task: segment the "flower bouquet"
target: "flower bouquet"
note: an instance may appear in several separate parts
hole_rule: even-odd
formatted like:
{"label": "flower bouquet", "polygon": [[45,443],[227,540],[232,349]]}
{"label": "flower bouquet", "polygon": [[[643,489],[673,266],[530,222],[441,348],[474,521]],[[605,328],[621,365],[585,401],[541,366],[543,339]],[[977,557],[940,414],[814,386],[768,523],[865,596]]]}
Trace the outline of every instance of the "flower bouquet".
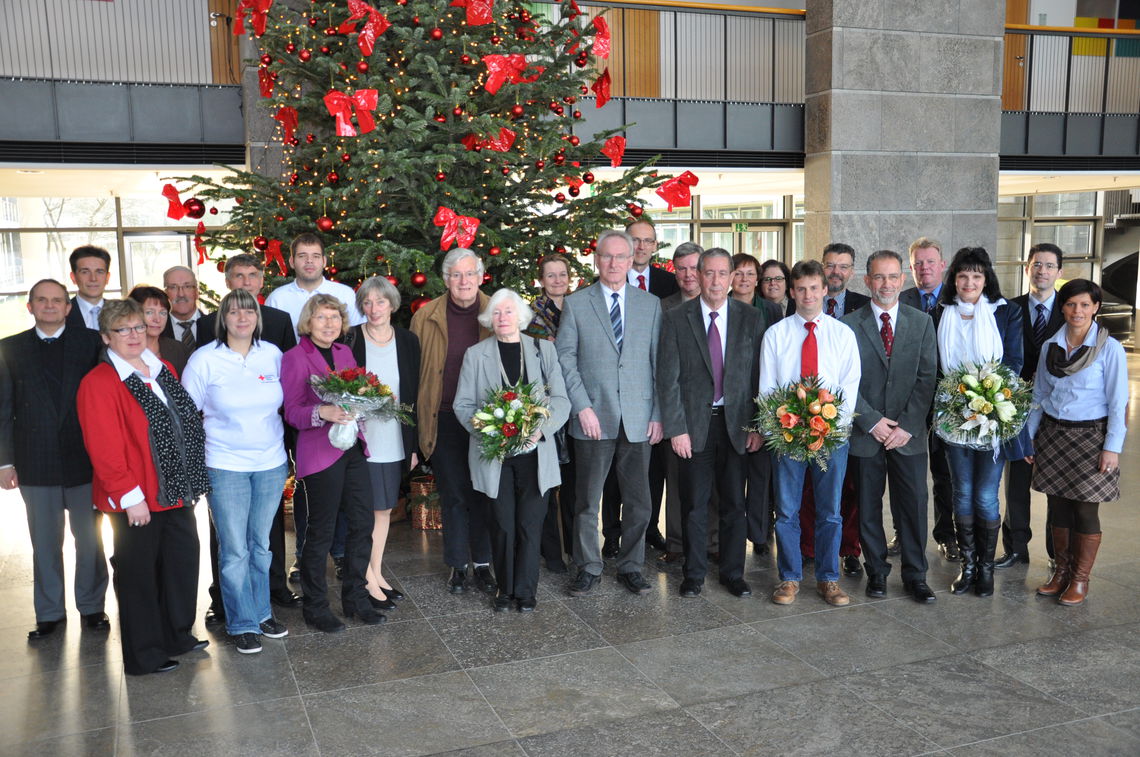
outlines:
{"label": "flower bouquet", "polygon": [[551,413],[545,402],[535,401],[532,395],[534,383],[507,386],[490,390],[482,408],[477,411],[472,418],[472,426],[478,433],[478,441],[482,458],[489,461],[493,460],[502,461],[508,457],[530,451],[534,446],[529,439]]}
{"label": "flower bouquet", "polygon": [[765,437],[767,448],[776,454],[787,456],[796,461],[815,464],[825,471],[831,453],[846,442],[849,436],[849,427],[840,427],[838,420],[844,400],[841,393],[834,393],[826,388],[818,377],[812,376],[776,389],[755,399],[759,411],[754,419],[754,424],[749,430],[758,432]]}
{"label": "flower bouquet", "polygon": [[999,362],[988,362],[979,367],[968,361],[944,377],[939,383],[935,396],[935,433],[949,443],[979,450],[992,449],[996,451],[1002,443],[1016,437],[1025,424],[1032,405],[1031,387],[1008,367]]}
{"label": "flower bouquet", "polygon": [[345,424],[332,424],[329,430],[329,442],[338,449],[349,450],[355,443],[359,428],[358,421],[369,419],[387,420],[394,419],[408,426],[413,423],[412,408],[399,402],[390,387],[380,382],[376,376],[362,367],[354,367],[337,371],[331,370],[327,375],[311,377],[310,382],[315,392],[323,402],[336,405],[353,414],[354,419]]}

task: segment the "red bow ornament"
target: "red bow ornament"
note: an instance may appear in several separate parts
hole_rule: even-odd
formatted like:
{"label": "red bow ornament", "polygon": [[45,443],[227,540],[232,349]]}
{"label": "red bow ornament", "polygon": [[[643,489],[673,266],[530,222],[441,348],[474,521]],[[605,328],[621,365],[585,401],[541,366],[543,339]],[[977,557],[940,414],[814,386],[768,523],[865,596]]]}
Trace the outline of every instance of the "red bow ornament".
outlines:
{"label": "red bow ornament", "polygon": [[690,205],[691,197],[690,188],[697,185],[699,181],[698,177],[689,171],[685,171],[679,176],[668,179],[663,185],[656,190],[656,194],[666,201],[670,212],[676,207],[686,207]]}
{"label": "red bow ornament", "polygon": [[283,134],[283,142],[287,143],[291,141],[298,125],[298,112],[295,108],[288,106],[281,106],[273,117],[276,120],[281,123]]}
{"label": "red bow ornament", "polygon": [[198,254],[197,264],[201,265],[205,263],[207,258],[206,249],[202,241],[202,236],[206,230],[204,223],[199,221],[196,228],[196,234],[194,238],[194,247]]}
{"label": "red bow ornament", "polygon": [[287,272],[286,264],[282,252],[282,241],[275,239],[269,241],[268,246],[265,253],[266,265],[276,262],[281,276],[285,276]]}
{"label": "red bow ornament", "polygon": [[353,127],[352,120],[354,114],[361,134],[367,133],[375,129],[375,122],[371,111],[377,107],[378,95],[375,89],[357,90],[351,95],[334,90],[330,90],[323,99],[330,114],[335,117],[337,136],[358,136],[358,130]]}
{"label": "red bow ornament", "polygon": [[484,25],[493,21],[493,0],[453,0],[450,4],[451,7],[462,7],[466,8],[466,22],[468,26]]}
{"label": "red bow ornament", "polygon": [[267,12],[273,0],[240,0],[235,11],[235,22],[233,30],[234,35],[240,36],[246,33],[244,22],[246,14],[248,11],[255,36],[261,37],[266,32]]}
{"label": "red bow ornament", "polygon": [[610,98],[611,84],[611,78],[607,67],[594,83],[590,86],[597,98],[595,107],[600,108],[604,106]]}
{"label": "red bow ornament", "polygon": [[609,58],[611,47],[611,36],[607,21],[600,15],[594,18],[592,22],[596,30],[595,40],[592,49],[593,54],[601,58]]}
{"label": "red bow ornament", "polygon": [[606,140],[601,150],[603,154],[610,158],[612,167],[620,167],[626,146],[626,138],[622,136],[613,136]]}
{"label": "red bow ornament", "polygon": [[509,150],[513,144],[516,138],[516,133],[503,126],[497,136],[489,136],[483,139],[479,139],[475,134],[468,134],[459,141],[466,146],[467,150],[473,150],[477,147],[500,152],[505,152]]}
{"label": "red bow ornament", "polygon": [[163,197],[167,199],[169,204],[167,215],[171,220],[180,220],[186,216],[187,212],[184,205],[180,199],[178,191],[172,184],[165,184],[162,190]]}
{"label": "red bow ornament", "polygon": [[564,179],[568,186],[576,188],[580,188],[585,182],[579,177],[569,175],[564,177]]}
{"label": "red bow ornament", "polygon": [[459,247],[469,248],[473,241],[480,223],[479,219],[472,217],[457,215],[453,210],[440,205],[433,219],[434,225],[442,226],[443,230],[440,244],[441,250],[447,251],[453,243],[458,243]]}
{"label": "red bow ornament", "polygon": [[362,54],[366,57],[372,55],[377,37],[385,32],[391,25],[386,16],[382,13],[361,0],[349,0],[348,6],[352,14],[342,27],[352,21],[367,17],[367,21],[358,36],[357,42]]}
{"label": "red bow ornament", "polygon": [[275,82],[272,74],[263,66],[258,69],[258,77],[260,96],[267,98],[272,97]]}
{"label": "red bow ornament", "polygon": [[484,86],[486,91],[491,94],[495,94],[505,82],[518,83],[529,83],[535,81],[543,71],[543,67],[535,66],[533,76],[523,76],[529,65],[524,55],[520,54],[503,55],[499,54],[484,55],[481,59],[486,65],[489,72]]}

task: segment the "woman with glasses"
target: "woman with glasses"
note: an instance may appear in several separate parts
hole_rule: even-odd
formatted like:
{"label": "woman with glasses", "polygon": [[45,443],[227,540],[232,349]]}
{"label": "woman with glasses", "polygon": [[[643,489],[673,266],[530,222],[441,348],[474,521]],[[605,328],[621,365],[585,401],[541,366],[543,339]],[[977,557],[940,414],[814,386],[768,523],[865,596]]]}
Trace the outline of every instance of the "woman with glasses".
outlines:
{"label": "woman with glasses", "polygon": [[163,335],[169,321],[170,299],[163,290],[150,285],[138,285],[131,290],[128,297],[143,306],[144,320],[147,327],[147,347],[152,353],[172,366],[176,375],[181,376],[193,351],[176,339]]}
{"label": "woman with glasses", "polygon": [[789,303],[788,294],[788,282],[790,278],[790,271],[784,263],[774,259],[770,259],[762,264],[760,273],[759,290],[764,299],[775,304],[785,316],[788,312]]}
{"label": "woman with glasses", "polygon": [[77,406],[85,444],[94,467],[93,505],[108,516],[114,531],[114,584],[119,610],[124,671],[131,676],[174,670],[180,664],[172,658],[208,645],[192,636],[198,587],[199,547],[193,504],[210,489],[205,462],[205,437],[198,409],[165,362],[147,348],[147,329],[141,305],[132,299],[105,302],[99,316],[100,333],[106,348],[105,358],[79,384]]}

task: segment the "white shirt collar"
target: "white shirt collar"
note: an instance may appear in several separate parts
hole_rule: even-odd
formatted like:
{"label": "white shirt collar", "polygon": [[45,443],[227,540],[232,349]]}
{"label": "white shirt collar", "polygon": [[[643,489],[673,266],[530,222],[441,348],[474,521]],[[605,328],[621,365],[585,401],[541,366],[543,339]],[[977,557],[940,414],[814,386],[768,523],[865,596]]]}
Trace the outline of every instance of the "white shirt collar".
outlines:
{"label": "white shirt collar", "polygon": [[191,316],[186,319],[177,318],[173,313],[169,313],[170,321],[174,324],[179,325],[184,321],[191,323],[195,323],[202,315],[201,311],[196,308]]}
{"label": "white shirt collar", "polygon": [[723,324],[727,323],[728,307],[728,300],[726,299],[719,308],[714,311],[712,309],[702,297],[700,297],[700,305],[703,317],[706,324],[706,329],[710,318],[710,313],[715,312],[718,314],[718,321],[721,325],[717,328],[723,328]]}
{"label": "white shirt collar", "polygon": [[35,328],[35,332],[40,339],[53,339],[61,337],[63,334],[66,326],[65,324],[60,326],[58,330],[53,334],[48,334],[40,329],[37,325]]}
{"label": "white shirt collar", "polygon": [[1056,296],[1056,292],[1054,289],[1046,300],[1039,300],[1032,292],[1028,293],[1028,298],[1030,301],[1030,310],[1035,312],[1037,304],[1042,304],[1050,313],[1052,311]]}
{"label": "white shirt collar", "polygon": [[598,282],[602,289],[603,293],[608,305],[612,299],[611,295],[615,293],[619,294],[619,299],[624,299],[625,285],[624,285],[619,289],[612,289],[600,280]]}
{"label": "white shirt collar", "polygon": [[107,354],[121,381],[125,381],[131,374],[138,373],[144,381],[154,380],[163,366],[161,360],[148,349],[144,349],[140,357],[150,370],[152,375],[148,377],[144,376],[133,366],[109,348]]}
{"label": "white shirt collar", "polygon": [[[825,311],[821,310],[819,314],[809,322],[817,324],[817,326],[821,323],[823,318],[826,317]],[[806,320],[798,311],[792,314],[800,323],[802,326],[810,321]]]}
{"label": "white shirt collar", "polygon": [[872,298],[871,302],[872,310],[874,314],[876,322],[881,322],[881,314],[885,312],[889,314],[889,318],[893,328],[896,326],[899,306],[898,299],[895,303],[889,310],[883,310]]}

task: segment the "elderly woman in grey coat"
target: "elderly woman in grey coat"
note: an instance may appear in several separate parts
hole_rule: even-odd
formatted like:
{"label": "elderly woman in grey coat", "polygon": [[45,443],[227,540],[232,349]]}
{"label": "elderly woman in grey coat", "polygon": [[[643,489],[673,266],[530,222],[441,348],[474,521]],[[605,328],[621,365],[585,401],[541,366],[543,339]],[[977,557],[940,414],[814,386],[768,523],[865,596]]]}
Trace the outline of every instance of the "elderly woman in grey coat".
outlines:
{"label": "elderly woman in grey coat", "polygon": [[[465,354],[453,406],[457,418],[472,435],[468,456],[473,487],[490,498],[493,521],[491,530],[493,561],[499,589],[493,604],[495,611],[504,612],[514,600],[519,612],[534,611],[538,575],[541,531],[545,514],[544,493],[561,483],[554,432],[566,422],[570,407],[555,348],[551,342],[523,335],[520,330],[534,319],[530,306],[515,292],[503,288],[494,294],[479,318],[480,324],[492,330],[494,335],[469,348]],[[534,445],[529,451],[502,460],[483,460],[471,417],[482,407],[490,391],[523,383],[533,383],[533,398],[545,400],[550,413],[532,438]]]}

